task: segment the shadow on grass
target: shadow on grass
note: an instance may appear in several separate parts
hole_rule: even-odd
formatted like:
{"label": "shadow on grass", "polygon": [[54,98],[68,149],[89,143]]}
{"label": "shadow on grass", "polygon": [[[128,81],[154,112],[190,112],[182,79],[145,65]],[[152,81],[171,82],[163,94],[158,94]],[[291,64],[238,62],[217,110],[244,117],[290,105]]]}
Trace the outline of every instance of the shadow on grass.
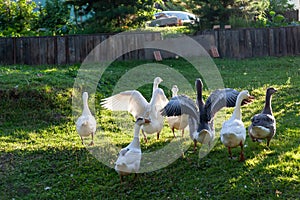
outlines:
{"label": "shadow on grass", "polygon": [[67,91],[58,91],[34,90],[29,89],[27,90],[16,90],[0,91],[1,111],[0,119],[1,127],[4,135],[9,135],[16,134],[16,137],[20,137],[17,130],[22,129],[28,131],[33,131],[50,126],[54,124],[65,123],[70,115],[71,111],[71,93]]}
{"label": "shadow on grass", "polygon": [[2,181],[0,193],[2,198],[7,199],[33,199],[48,199],[65,197],[66,198],[80,198],[78,199],[92,198],[96,191],[100,195],[102,191],[99,188],[107,190],[115,183],[119,181],[114,171],[98,162],[88,151],[83,148],[73,148],[60,150],[54,148],[50,148],[46,150],[26,151],[15,151],[1,154],[1,170],[0,174]]}

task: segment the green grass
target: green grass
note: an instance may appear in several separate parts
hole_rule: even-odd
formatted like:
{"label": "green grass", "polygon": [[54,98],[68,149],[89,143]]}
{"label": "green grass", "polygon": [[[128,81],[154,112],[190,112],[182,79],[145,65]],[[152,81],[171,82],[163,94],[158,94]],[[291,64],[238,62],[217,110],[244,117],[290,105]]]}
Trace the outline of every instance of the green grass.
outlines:
{"label": "green grass", "polygon": [[[242,107],[244,126],[249,127],[251,117],[262,110],[264,101],[265,89],[270,86],[274,86],[278,91],[273,97],[273,110],[277,123],[277,133],[271,141],[270,148],[266,148],[266,143],[253,143],[247,135],[245,153],[246,161],[241,163],[236,160],[229,160],[227,150],[219,140],[207,157],[199,159],[198,154],[192,152],[192,140],[189,147],[185,154],[167,167],[152,172],[140,174],[135,181],[132,176],[125,177],[125,182],[121,184],[117,172],[100,162],[83,146],[76,132],[72,112],[72,90],[79,66],[0,66],[0,199],[187,199],[299,199],[300,183],[300,127],[299,123],[300,111],[300,57],[285,57],[283,58],[266,58],[239,60],[227,60],[219,59],[215,60],[223,78],[225,86],[241,90],[247,88],[256,99],[252,104]],[[102,77],[96,96],[96,112],[99,125],[97,135],[110,138],[110,142],[120,148],[128,144],[131,140],[133,118],[125,113],[114,113],[100,109],[99,102],[102,98],[110,95],[117,80],[128,70],[136,66],[146,63],[145,61],[132,61],[128,62],[115,62]],[[163,130],[160,141],[156,140],[154,135],[149,137],[149,143],[141,142],[143,152],[150,152],[161,148],[172,140],[172,134],[166,124]],[[166,64],[181,72],[192,84],[200,75],[183,60],[166,60],[161,63]],[[148,99],[151,94],[151,85],[149,84],[139,88]],[[232,153],[237,156],[240,148],[235,148]],[[230,117],[232,109],[227,109],[226,117]],[[121,128],[129,123],[128,129]],[[165,91],[169,97],[171,92]],[[209,95],[206,90],[205,96]]]}

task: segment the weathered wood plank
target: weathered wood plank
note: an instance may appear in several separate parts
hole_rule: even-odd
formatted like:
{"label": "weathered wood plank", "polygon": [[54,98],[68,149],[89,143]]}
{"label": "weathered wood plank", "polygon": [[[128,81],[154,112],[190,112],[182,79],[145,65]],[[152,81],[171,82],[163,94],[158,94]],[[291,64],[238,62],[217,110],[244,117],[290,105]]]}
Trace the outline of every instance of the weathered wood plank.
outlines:
{"label": "weathered wood plank", "polygon": [[23,53],[22,51],[23,55],[22,57],[23,59],[23,63],[27,65],[30,65],[31,63],[31,50],[30,39],[28,37],[24,37],[22,40],[23,44]]}
{"label": "weathered wood plank", "polygon": [[39,54],[40,58],[40,65],[46,64],[47,62],[47,38],[45,37],[40,37],[39,40],[39,50],[40,56]]}
{"label": "weathered wood plank", "polygon": [[0,38],[0,63],[3,64],[7,64],[7,63],[6,54],[7,56],[6,49],[6,40],[7,42],[6,38]]}
{"label": "weathered wood plank", "polygon": [[226,46],[227,48],[226,43],[226,34],[225,30],[221,30],[217,31],[219,32],[219,40],[218,44],[219,44],[218,48],[220,52],[219,53],[222,58],[225,58],[226,56],[226,49],[227,51]]}
{"label": "weathered wood plank", "polygon": [[253,50],[253,56],[255,57],[259,57],[263,56],[263,37],[262,30],[260,29],[254,30],[256,29],[252,29],[253,37],[254,35]]}
{"label": "weathered wood plank", "polygon": [[230,46],[232,47],[229,48],[232,53],[232,57],[234,58],[238,58],[242,57],[240,55],[239,38],[239,32],[235,30],[231,31],[231,40],[232,42]]}
{"label": "weathered wood plank", "polygon": [[273,29],[274,37],[274,56],[281,56],[280,43],[280,30],[279,28],[275,28]]}
{"label": "weathered wood plank", "polygon": [[40,52],[41,54],[39,42],[39,37],[30,37],[32,38],[27,38],[29,39],[30,49],[30,55],[31,59],[30,57],[29,62],[28,64],[33,65],[38,65],[42,64],[40,62]]}
{"label": "weathered wood plank", "polygon": [[292,27],[291,32],[293,39],[294,42],[293,55],[295,55],[299,52],[297,52],[298,48],[298,44],[297,39],[298,38],[297,33],[297,28],[296,27]]}
{"label": "weathered wood plank", "polygon": [[287,42],[286,37],[286,29],[284,28],[280,28],[280,35],[279,33],[280,37],[280,41],[279,39],[280,45],[280,51],[282,56],[286,56],[287,54],[287,47],[286,40]]}
{"label": "weathered wood plank", "polygon": [[75,37],[73,36],[68,36],[68,46],[66,50],[67,50],[68,57],[67,62],[69,64],[74,64],[76,63],[75,46]]}
{"label": "weathered wood plank", "polygon": [[296,37],[297,43],[296,41],[297,46],[296,55],[299,55],[300,53],[300,27],[296,27],[297,31],[295,31],[296,33]]}
{"label": "weathered wood plank", "polygon": [[233,58],[233,44],[232,46],[233,40],[231,32],[232,33],[230,30],[225,30],[225,40],[226,48],[225,46],[226,51],[223,53],[225,53],[225,57],[232,58]]}
{"label": "weathered wood plank", "polygon": [[87,37],[81,36],[79,38],[79,44],[80,48],[79,46],[80,63],[82,63],[86,57],[87,53],[87,49],[86,38]]}
{"label": "weathered wood plank", "polygon": [[88,37],[87,38],[87,55],[89,55],[94,48],[95,44],[94,46],[94,36],[92,35]]}
{"label": "weathered wood plank", "polygon": [[6,64],[10,64],[8,65],[14,64],[14,55],[15,57],[14,52],[14,38],[8,38],[6,42],[6,46],[5,50],[7,55],[6,58]]}
{"label": "weathered wood plank", "polygon": [[292,35],[291,30],[290,28],[286,28],[286,45],[287,55],[292,55],[293,49],[293,47],[294,45],[292,41],[293,41],[293,39]]}
{"label": "weathered wood plank", "polygon": [[95,45],[93,50],[94,52],[94,61],[99,61],[100,59],[100,49],[98,45],[100,45],[102,41],[102,37],[98,35],[95,35],[94,38],[94,45]]}
{"label": "weathered wood plank", "polygon": [[56,38],[57,37],[48,37],[46,38],[47,44],[47,64],[52,65],[57,64],[56,53],[57,55]]}
{"label": "weathered wood plank", "polygon": [[23,46],[21,38],[16,38],[15,43],[16,43],[15,46],[15,52],[16,50],[15,54],[16,56],[15,61],[16,59],[16,64],[24,64],[20,61],[22,61],[22,58],[21,58],[23,54],[21,53],[23,48]]}
{"label": "weathered wood plank", "polygon": [[245,32],[245,50],[244,54],[245,56],[243,57],[248,58],[249,58],[253,56],[252,52],[253,44],[251,35],[251,31],[248,29],[246,29]]}
{"label": "weathered wood plank", "polygon": [[58,36],[57,39],[57,64],[66,64],[66,38],[64,37]]}
{"label": "weathered wood plank", "polygon": [[268,33],[268,29],[262,29],[262,34],[263,36],[262,40],[263,38],[263,47],[262,47],[263,49],[262,56],[269,56],[269,47],[268,49],[269,44]]}
{"label": "weathered wood plank", "polygon": [[80,54],[80,50],[81,46],[80,39],[81,36],[78,36],[74,38],[75,52],[75,61],[76,63],[80,63],[81,61]]}
{"label": "weathered wood plank", "polygon": [[275,43],[274,30],[272,29],[268,29],[268,43],[269,55],[271,56],[275,56]]}
{"label": "weathered wood plank", "polygon": [[238,32],[239,37],[238,35],[239,49],[239,56],[238,58],[240,59],[245,58],[245,54],[244,53],[246,49],[245,46],[245,29],[242,29],[238,30],[239,34]]}

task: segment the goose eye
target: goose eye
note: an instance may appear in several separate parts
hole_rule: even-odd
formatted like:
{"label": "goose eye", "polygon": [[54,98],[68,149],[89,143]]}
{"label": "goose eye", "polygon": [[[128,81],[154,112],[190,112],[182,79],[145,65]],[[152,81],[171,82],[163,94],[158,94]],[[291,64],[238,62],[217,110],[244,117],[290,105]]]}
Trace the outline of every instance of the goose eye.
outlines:
{"label": "goose eye", "polygon": [[131,149],[127,148],[127,152],[128,151]]}

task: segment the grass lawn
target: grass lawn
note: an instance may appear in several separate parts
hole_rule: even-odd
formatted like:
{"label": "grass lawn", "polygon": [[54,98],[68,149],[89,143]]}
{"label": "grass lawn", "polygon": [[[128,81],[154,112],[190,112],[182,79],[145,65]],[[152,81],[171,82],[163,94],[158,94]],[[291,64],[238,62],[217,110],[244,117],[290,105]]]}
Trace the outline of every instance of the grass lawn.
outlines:
{"label": "grass lawn", "polygon": [[[242,162],[228,159],[228,152],[219,140],[210,153],[199,160],[198,153],[194,153],[191,139],[189,149],[178,159],[166,167],[155,171],[140,174],[136,180],[133,176],[124,177],[125,181],[122,184],[115,170],[100,162],[82,145],[80,139],[75,130],[74,118],[72,114],[72,92],[79,65],[67,66],[0,66],[0,199],[279,199],[300,199],[300,57],[266,58],[239,60],[218,59],[214,60],[223,78],[225,87],[231,87],[240,90],[247,89],[256,98],[253,103],[242,108],[243,119],[245,126],[249,126],[251,117],[262,110],[265,98],[266,87],[272,86],[279,90],[273,95],[272,104],[274,114],[277,121],[277,132],[267,149],[265,141],[261,143],[253,143],[247,135],[245,151],[246,161]],[[133,121],[130,115],[126,113],[114,113],[102,109],[99,104],[101,99],[110,95],[117,80],[128,70],[136,66],[146,63],[146,61],[131,61],[129,62],[114,62],[100,80],[95,99],[96,105],[95,113],[99,124],[97,135],[104,135],[110,138],[110,142],[120,148],[125,146],[132,140]],[[173,139],[171,131],[166,124],[161,135],[161,139],[157,141],[155,135],[148,137],[149,143],[141,142],[142,152],[149,152],[162,148]],[[182,59],[176,60],[165,60],[160,62],[181,72],[192,84],[199,75]],[[151,84],[139,88],[148,99],[151,94]],[[132,125],[129,129],[123,129],[119,125],[123,123],[128,123]],[[226,109],[226,117],[230,117],[233,109]],[[235,148],[232,153],[238,157],[240,149]],[[170,91],[164,91],[170,97]],[[210,91],[205,90],[206,97]]]}

